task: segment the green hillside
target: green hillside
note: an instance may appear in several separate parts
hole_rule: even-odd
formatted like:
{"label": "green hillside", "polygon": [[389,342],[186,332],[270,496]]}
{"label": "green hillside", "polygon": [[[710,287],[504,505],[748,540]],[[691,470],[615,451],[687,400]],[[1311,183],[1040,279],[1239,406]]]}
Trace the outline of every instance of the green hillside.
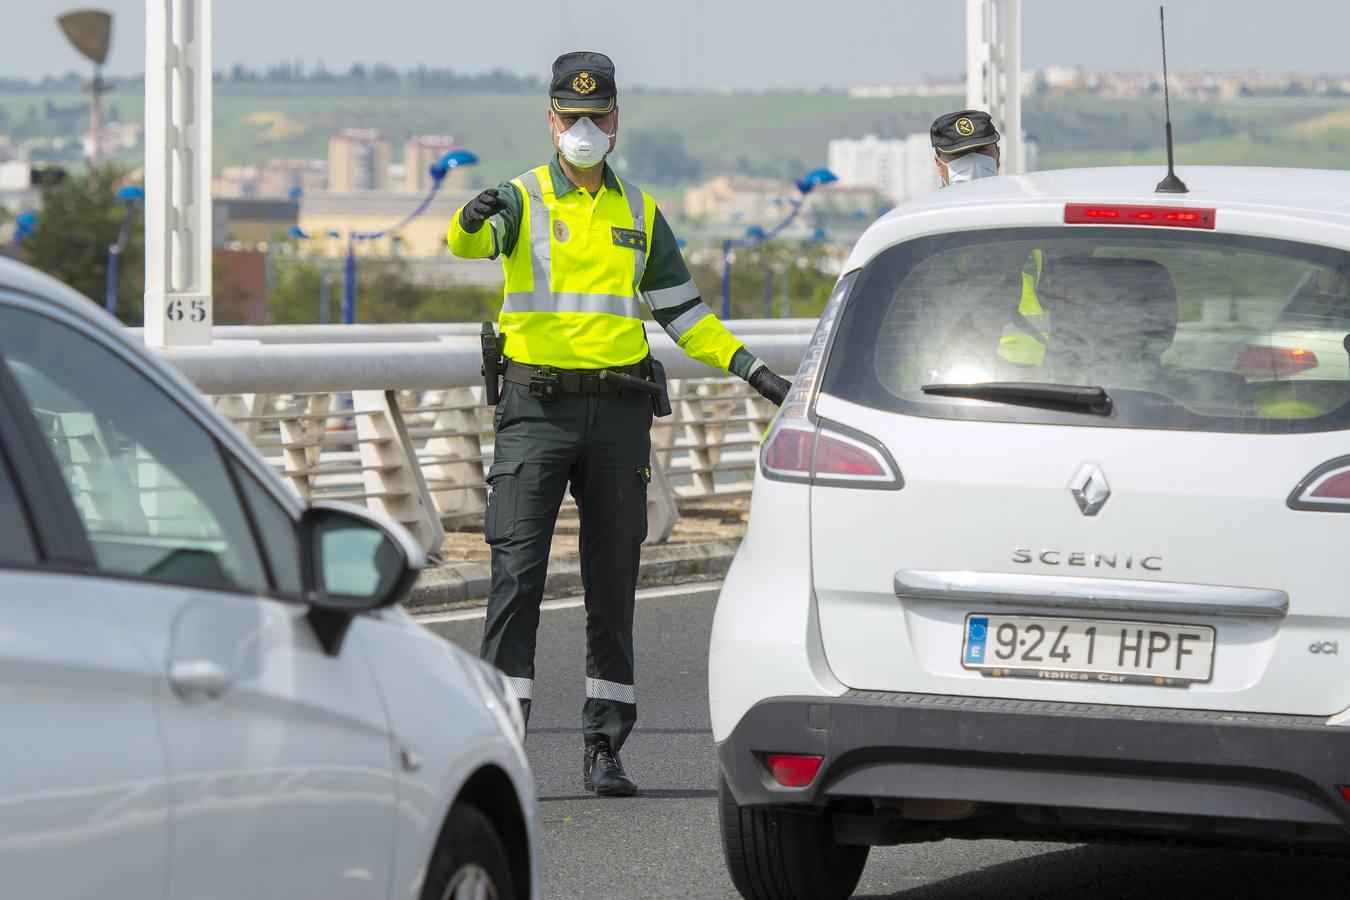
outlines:
{"label": "green hillside", "polygon": [[[343,85],[219,83],[215,96],[215,168],[281,157],[324,157],[330,133],[342,127],[377,127],[397,143],[414,134],[450,133],[481,156],[482,165],[471,173],[470,184],[492,183],[537,163],[547,146],[544,98],[520,93],[441,93],[369,86],[357,91]],[[961,103],[961,98],[854,99],[832,93],[692,93],[629,91],[622,99],[622,132],[630,142],[641,132],[667,141],[673,133],[704,175],[736,173],[789,177],[824,163],[829,139],[874,133],[890,137],[925,131],[934,116]],[[1210,163],[1350,167],[1350,103],[1297,100],[1242,100],[1226,102],[1173,104],[1179,163]],[[1162,104],[1156,100],[1104,100],[1087,97],[1029,97],[1024,110],[1026,131],[1040,143],[1040,168],[1162,162]],[[75,91],[50,93],[0,90],[0,132],[16,140],[38,136],[77,136],[85,121],[81,109],[87,98]],[[125,87],[109,95],[110,118],[134,121],[142,113],[139,87]]]}

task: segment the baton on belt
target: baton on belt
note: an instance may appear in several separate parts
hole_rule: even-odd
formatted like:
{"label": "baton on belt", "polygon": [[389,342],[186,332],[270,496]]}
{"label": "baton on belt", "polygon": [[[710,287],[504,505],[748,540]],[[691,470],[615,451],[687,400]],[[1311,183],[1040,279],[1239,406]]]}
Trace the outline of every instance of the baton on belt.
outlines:
{"label": "baton on belt", "polygon": [[653,395],[658,395],[663,392],[661,386],[648,380],[609,370],[600,370],[598,377],[603,381],[612,381],[622,387],[636,390]]}

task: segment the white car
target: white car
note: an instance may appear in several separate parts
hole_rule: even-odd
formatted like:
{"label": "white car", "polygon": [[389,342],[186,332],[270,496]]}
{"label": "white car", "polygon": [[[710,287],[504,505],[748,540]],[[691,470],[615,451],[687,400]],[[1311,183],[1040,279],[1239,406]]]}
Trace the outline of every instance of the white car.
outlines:
{"label": "white car", "polygon": [[1341,852],[1350,847],[1350,447],[1350,385],[1345,364],[1322,368],[1242,365],[1243,350],[1275,332],[1300,285],[1320,286],[1323,322],[1350,322],[1350,172],[1195,167],[1182,172],[1190,193],[1156,194],[1157,169],[1067,170],[992,178],[943,190],[879,219],[860,239],[822,317],[791,394],[763,441],[748,533],[722,590],[710,643],[710,708],[722,772],[721,811],[725,854],[734,883],[745,897],[845,897],[854,889],[871,846],[949,838],[1150,839],[1307,847]]}
{"label": "white car", "polygon": [[534,783],[521,747],[522,721],[500,674],[426,631],[397,606],[425,558],[403,527],[352,506],[299,503],[240,436],[175,370],[133,342],[89,300],[26,267],[0,259],[0,722],[0,868],[5,896],[41,898],[452,898],[531,898],[537,895],[537,812]]}

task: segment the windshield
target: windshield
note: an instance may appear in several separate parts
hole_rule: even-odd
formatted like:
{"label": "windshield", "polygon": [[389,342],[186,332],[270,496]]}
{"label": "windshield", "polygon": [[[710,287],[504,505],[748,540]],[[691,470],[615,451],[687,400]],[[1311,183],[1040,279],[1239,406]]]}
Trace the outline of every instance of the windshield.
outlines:
{"label": "windshield", "polygon": [[[867,406],[920,416],[1080,425],[1274,433],[1319,431],[1350,428],[1350,354],[1344,345],[1350,330],[1350,254],[1333,248],[1221,234],[1120,227],[980,230],[918,239],[885,250],[863,268],[842,312],[821,391]],[[1084,418],[1053,403],[1036,404],[1014,388],[1021,384],[1103,388],[1112,401],[1109,414]],[[931,390],[933,385],[999,384],[984,393]]]}

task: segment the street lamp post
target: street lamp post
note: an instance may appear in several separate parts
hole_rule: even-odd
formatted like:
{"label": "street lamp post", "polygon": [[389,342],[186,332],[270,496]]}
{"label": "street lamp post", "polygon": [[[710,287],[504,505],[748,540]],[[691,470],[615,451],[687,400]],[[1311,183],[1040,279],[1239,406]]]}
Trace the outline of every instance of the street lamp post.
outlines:
{"label": "street lamp post", "polygon": [[20,213],[15,217],[12,238],[12,250],[16,255],[24,239],[31,235],[36,229],[38,221],[38,213],[30,211],[25,211]]}
{"label": "street lamp post", "polygon": [[[324,257],[321,262],[321,274],[318,322],[324,325],[329,324],[330,318],[330,292],[331,268],[328,258]],[[297,225],[290,228],[288,232],[290,236],[299,240],[310,241],[313,237]],[[327,234],[328,238],[336,240],[343,237],[337,230],[330,230]]]}
{"label": "street lamp post", "polygon": [[791,225],[801,211],[806,195],[821,185],[836,181],[837,177],[828,168],[816,168],[795,184],[800,196],[789,200],[790,211],[784,219],[767,231],[759,226],[750,226],[742,239],[725,239],[722,244],[723,260],[721,287],[721,306],[723,319],[730,319],[730,280],[733,250],[742,247],[753,247],[773,239]]}
{"label": "street lamp post", "polygon": [[391,227],[375,232],[349,232],[347,236],[347,251],[344,269],[344,289],[342,307],[342,320],[345,325],[355,323],[356,291],[356,265],[355,246],[358,241],[376,240],[400,231],[425,211],[433,201],[448,173],[455,168],[477,164],[479,160],[475,154],[465,149],[454,149],[445,154],[429,168],[433,183],[427,196],[407,217]]}
{"label": "street lamp post", "polygon": [[121,187],[115,194],[116,201],[123,204],[125,208],[117,240],[108,249],[107,274],[105,288],[105,309],[111,315],[116,315],[116,303],[120,256],[128,241],[130,223],[138,206],[144,202],[145,194],[143,188],[135,185]]}

